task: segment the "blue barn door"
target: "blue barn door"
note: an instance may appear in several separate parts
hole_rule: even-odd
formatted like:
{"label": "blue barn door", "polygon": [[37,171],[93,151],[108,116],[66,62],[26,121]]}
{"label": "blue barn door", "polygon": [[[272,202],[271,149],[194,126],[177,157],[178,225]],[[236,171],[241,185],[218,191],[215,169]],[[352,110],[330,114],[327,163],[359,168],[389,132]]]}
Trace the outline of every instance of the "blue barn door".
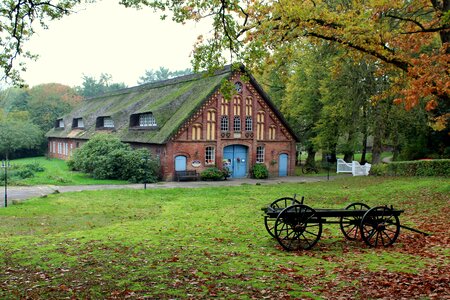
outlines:
{"label": "blue barn door", "polygon": [[184,171],[186,170],[187,162],[187,158],[184,156],[176,156],[175,159],[175,171]]}
{"label": "blue barn door", "polygon": [[223,158],[228,161],[228,168],[230,169],[232,178],[241,178],[246,177],[247,171],[247,155],[248,151],[246,146],[240,145],[231,145],[224,148]]}
{"label": "blue barn door", "polygon": [[279,157],[279,174],[278,174],[280,177],[289,175],[288,174],[288,155],[286,154],[281,154]]}

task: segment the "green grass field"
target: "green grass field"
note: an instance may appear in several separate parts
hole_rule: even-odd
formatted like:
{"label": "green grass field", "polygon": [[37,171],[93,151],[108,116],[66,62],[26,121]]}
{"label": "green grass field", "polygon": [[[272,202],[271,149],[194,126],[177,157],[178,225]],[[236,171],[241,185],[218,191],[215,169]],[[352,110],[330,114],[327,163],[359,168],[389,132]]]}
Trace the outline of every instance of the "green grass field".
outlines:
{"label": "green grass field", "polygon": [[[441,299],[450,292],[448,270],[450,266],[449,229],[450,186],[447,178],[408,178],[346,177],[327,182],[303,184],[248,185],[215,188],[95,191],[51,195],[45,198],[38,198],[0,210],[0,299],[59,299],[63,298],[86,299],[141,299],[145,297],[153,299],[244,299],[345,298],[368,299],[382,298]],[[405,224],[434,234],[428,237],[403,230],[394,246],[382,250],[369,248],[359,241],[351,242],[344,239],[336,224],[325,225],[321,240],[312,250],[299,252],[286,252],[269,236],[264,227],[261,208],[281,196],[291,196],[295,194],[305,196],[305,204],[318,208],[342,208],[353,202],[362,201],[371,206],[390,204],[406,210],[400,219]]]}
{"label": "green grass field", "polygon": [[44,157],[36,157],[32,158],[27,158],[14,160],[10,161],[12,165],[20,165],[37,163],[45,169],[43,172],[36,172],[33,177],[20,180],[15,180],[10,182],[11,185],[81,185],[104,184],[124,184],[128,183],[127,181],[111,180],[100,180],[90,177],[86,174],[78,172],[69,171],[66,161],[58,159],[47,159]]}

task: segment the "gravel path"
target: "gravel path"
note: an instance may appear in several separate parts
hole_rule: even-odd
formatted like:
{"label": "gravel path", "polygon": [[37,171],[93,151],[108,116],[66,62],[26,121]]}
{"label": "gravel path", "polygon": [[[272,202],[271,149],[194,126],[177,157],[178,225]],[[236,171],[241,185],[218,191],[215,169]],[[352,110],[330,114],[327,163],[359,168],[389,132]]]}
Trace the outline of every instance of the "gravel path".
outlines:
{"label": "gravel path", "polygon": [[[69,186],[59,186],[49,185],[25,187],[19,186],[8,186],[7,191],[8,204],[36,197],[42,197],[54,193],[75,192],[79,191],[92,190],[128,189],[144,189],[144,184],[127,184],[125,185],[91,185]],[[292,183],[300,183],[326,181],[328,177],[306,177],[291,176],[287,177],[272,178],[264,180],[248,179],[234,179],[223,181],[195,181],[173,182],[163,182],[147,184],[147,189],[174,188],[196,188],[218,186],[237,186],[245,184],[255,185],[258,184],[265,185],[269,184]],[[4,197],[0,197],[0,207],[4,207]],[[331,180],[336,176],[330,176]],[[0,193],[4,191],[0,188]]]}

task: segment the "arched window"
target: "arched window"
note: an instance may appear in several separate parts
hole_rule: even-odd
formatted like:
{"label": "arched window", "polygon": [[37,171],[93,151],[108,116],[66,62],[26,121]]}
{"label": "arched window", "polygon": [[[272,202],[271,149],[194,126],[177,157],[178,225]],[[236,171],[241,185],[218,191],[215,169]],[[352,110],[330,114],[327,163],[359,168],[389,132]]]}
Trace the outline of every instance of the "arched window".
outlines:
{"label": "arched window", "polygon": [[216,121],[216,111],[214,110],[209,110],[207,113],[207,121],[206,136],[206,140],[215,140]]}
{"label": "arched window", "polygon": [[236,115],[240,115],[241,113],[241,97],[239,96],[235,96],[233,99],[233,114]]}
{"label": "arched window", "polygon": [[229,105],[228,101],[224,98],[222,98],[221,103],[221,115],[228,115],[228,109]]}
{"label": "arched window", "polygon": [[252,105],[253,99],[252,97],[248,97],[247,96],[245,105],[246,109],[245,110],[246,116],[251,116],[252,114]]}
{"label": "arched window", "polygon": [[271,140],[275,140],[276,136],[276,127],[275,125],[271,125],[269,129],[269,139]]}
{"label": "arched window", "polygon": [[201,140],[201,136],[202,128],[201,124],[194,124],[192,127],[192,140]]}
{"label": "arched window", "polygon": [[257,115],[257,140],[263,140],[264,138],[264,129],[265,115],[263,111],[259,111]]}

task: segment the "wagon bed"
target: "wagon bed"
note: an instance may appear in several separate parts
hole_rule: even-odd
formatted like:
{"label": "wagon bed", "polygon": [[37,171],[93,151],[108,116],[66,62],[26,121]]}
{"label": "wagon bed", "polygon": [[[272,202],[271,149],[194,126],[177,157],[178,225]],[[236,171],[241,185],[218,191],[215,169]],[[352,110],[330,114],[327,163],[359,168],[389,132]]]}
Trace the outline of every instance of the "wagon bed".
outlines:
{"label": "wagon bed", "polygon": [[323,224],[339,224],[342,232],[347,239],[352,240],[362,239],[369,247],[390,246],[395,242],[399,234],[401,227],[410,230],[424,234],[427,234],[420,231],[406,226],[400,225],[399,217],[404,211],[385,206],[379,206],[372,208],[363,203],[353,203],[342,209],[329,209],[323,208],[315,209],[303,204],[303,197],[301,202],[293,198],[286,197],[275,200],[267,207],[263,208],[265,215],[264,219],[266,228],[270,235],[276,238],[280,245],[287,250],[306,250],[312,248],[319,240],[321,236]]}

